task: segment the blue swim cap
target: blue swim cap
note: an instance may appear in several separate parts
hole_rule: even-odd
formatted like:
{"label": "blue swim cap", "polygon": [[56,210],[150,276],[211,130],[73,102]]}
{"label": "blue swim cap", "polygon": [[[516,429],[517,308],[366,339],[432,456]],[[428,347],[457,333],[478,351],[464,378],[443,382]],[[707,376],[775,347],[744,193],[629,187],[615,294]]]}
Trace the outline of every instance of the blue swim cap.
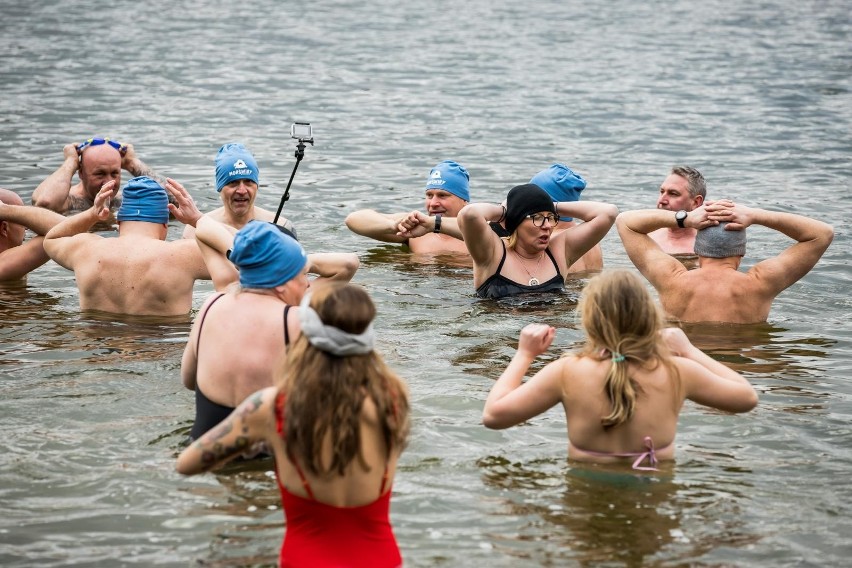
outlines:
{"label": "blue swim cap", "polygon": [[168,223],[169,216],[168,205],[168,199],[166,191],[159,183],[147,176],[141,176],[130,179],[122,190],[122,202],[117,215],[117,221],[139,221],[157,223]]}
{"label": "blue swim cap", "polygon": [[467,170],[459,164],[453,161],[445,160],[436,165],[430,172],[425,189],[440,189],[453,194],[467,202],[470,202],[469,185],[469,176]]}
{"label": "blue swim cap", "polygon": [[229,259],[239,270],[241,287],[269,289],[286,283],[298,275],[307,263],[307,255],[299,243],[282,232],[271,223],[260,221],[251,221],[236,233]]}
{"label": "blue swim cap", "polygon": [[[579,201],[582,190],[586,188],[587,182],[579,175],[563,164],[557,163],[552,165],[548,168],[537,173],[530,181],[530,183],[537,185],[546,191],[554,201],[563,201],[570,202]],[[559,220],[566,221],[570,221],[574,218],[568,217],[564,217]]]}
{"label": "blue swim cap", "polygon": [[219,150],[215,159],[216,173],[216,188],[219,193],[225,185],[235,180],[248,179],[258,183],[259,171],[256,161],[251,153],[241,143],[226,143]]}

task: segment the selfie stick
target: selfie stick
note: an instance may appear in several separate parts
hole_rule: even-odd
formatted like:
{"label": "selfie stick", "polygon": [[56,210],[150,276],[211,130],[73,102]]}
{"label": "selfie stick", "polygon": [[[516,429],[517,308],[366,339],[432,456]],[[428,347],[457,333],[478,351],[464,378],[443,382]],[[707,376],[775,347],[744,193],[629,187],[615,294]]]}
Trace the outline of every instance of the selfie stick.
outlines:
{"label": "selfie stick", "polygon": [[304,156],[305,145],[304,142],[307,142],[313,145],[313,138],[303,139],[299,138],[295,154],[296,162],[293,169],[286,188],[279,205],[272,224],[277,224],[279,218],[285,202],[289,200],[289,190],[300,162]]}

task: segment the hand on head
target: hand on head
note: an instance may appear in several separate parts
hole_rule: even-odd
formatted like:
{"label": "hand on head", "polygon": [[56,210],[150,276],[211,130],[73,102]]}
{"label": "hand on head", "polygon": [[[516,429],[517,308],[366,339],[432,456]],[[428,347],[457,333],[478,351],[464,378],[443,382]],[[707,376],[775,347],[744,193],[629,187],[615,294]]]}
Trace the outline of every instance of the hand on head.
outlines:
{"label": "hand on head", "polygon": [[128,143],[124,147],[124,151],[121,153],[122,157],[121,165],[122,169],[129,171],[133,171],[133,165],[137,160],[137,156],[133,147],[133,145]]}
{"label": "hand on head", "polygon": [[65,160],[73,161],[76,165],[79,161],[80,154],[77,143],[68,143],[63,148],[63,155]]}
{"label": "hand on head", "polygon": [[550,346],[555,336],[556,328],[545,324],[529,324],[522,329],[519,340],[518,352],[524,352],[533,357],[543,354]]}

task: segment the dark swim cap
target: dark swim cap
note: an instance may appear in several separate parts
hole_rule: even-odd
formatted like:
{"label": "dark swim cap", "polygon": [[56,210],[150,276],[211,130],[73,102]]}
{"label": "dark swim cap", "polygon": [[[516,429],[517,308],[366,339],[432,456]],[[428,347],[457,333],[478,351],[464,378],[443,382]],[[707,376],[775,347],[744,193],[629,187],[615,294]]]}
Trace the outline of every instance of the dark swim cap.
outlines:
{"label": "dark swim cap", "polygon": [[513,187],[509,192],[507,196],[507,207],[505,223],[506,229],[510,234],[514,232],[527,215],[546,211],[556,214],[554,203],[552,198],[539,186],[532,184],[526,184]]}

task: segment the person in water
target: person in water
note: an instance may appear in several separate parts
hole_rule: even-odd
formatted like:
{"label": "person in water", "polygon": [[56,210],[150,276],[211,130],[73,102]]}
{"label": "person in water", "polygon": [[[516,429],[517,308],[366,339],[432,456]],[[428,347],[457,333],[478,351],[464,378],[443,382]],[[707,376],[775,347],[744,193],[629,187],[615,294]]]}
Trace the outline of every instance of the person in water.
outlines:
{"label": "person in water", "polygon": [[[529,292],[560,291],[564,289],[564,279],[570,266],[601,240],[612,226],[618,212],[614,205],[592,201],[554,202],[544,190],[533,183],[514,187],[508,193],[505,206],[485,203],[472,203],[464,207],[459,215],[458,223],[474,265],[474,284],[477,295],[483,298],[499,298]],[[582,224],[554,235],[560,216],[578,217],[583,220]],[[494,222],[504,223],[509,238],[501,238],[489,225]]]}
{"label": "person in water", "polygon": [[299,312],[302,334],[288,350],[286,359],[276,374],[275,385],[252,394],[228,418],[185,449],[177,459],[176,470],[186,476],[208,471],[239,455],[255,443],[264,442],[273,455],[286,523],[279,561],[281,566],[306,567],[344,566],[377,568],[401,566],[402,560],[389,520],[390,497],[398,460],[406,444],[410,426],[407,389],[404,383],[385,363],[374,347],[375,306],[366,292],[358,286],[334,282],[317,288],[303,298]]}
{"label": "person in water", "polygon": [[[24,278],[33,270],[43,265],[50,258],[43,248],[43,236],[52,228],[64,219],[62,215],[40,207],[25,206],[20,196],[9,190],[0,187],[0,282],[20,280]],[[25,233],[28,228],[37,234],[24,243]]]}
{"label": "person in water", "polygon": [[[181,376],[184,386],[195,392],[196,414],[190,437],[196,439],[228,417],[237,405],[252,393],[272,385],[276,365],[300,334],[298,306],[310,284],[307,275],[307,255],[297,241],[282,232],[273,224],[261,221],[250,221],[233,236],[229,259],[239,271],[239,286],[212,295],[206,300],[193,324],[182,359]],[[206,217],[197,221],[198,236],[211,231],[205,224],[221,227],[225,235],[230,235],[221,223]]]}
{"label": "person in water", "polygon": [[[431,169],[425,185],[425,206],[427,214],[417,211],[397,213],[381,213],[371,209],[358,210],[348,215],[345,222],[350,230],[360,235],[384,242],[407,244],[413,253],[458,253],[467,254],[467,250],[461,237],[456,218],[460,210],[470,201],[468,172],[462,165],[450,160],[444,160]],[[415,231],[408,230],[417,227]]]}
{"label": "person in water", "polygon": [[744,377],[695,348],[680,328],[665,328],[662,312],[639,276],[628,270],[610,270],[592,278],[583,292],[578,309],[586,339],[584,347],[576,355],[567,355],[548,364],[526,382],[522,381],[532,362],[550,347],[556,330],[544,324],[530,324],[522,330],[517,352],[508,366],[491,389],[484,406],[483,424],[490,429],[504,429],[524,422],[561,402],[567,419],[568,457],[575,460],[599,462],[619,462],[630,460],[634,469],[655,469],[658,461],[674,459],[678,417],[685,399],[728,412],[747,412],[757,405],[757,393]]}
{"label": "person in water", "polygon": [[[572,202],[579,201],[581,192],[586,188],[587,182],[583,177],[564,164],[556,163],[534,175],[529,182],[542,188],[551,198],[555,202]],[[567,269],[569,273],[592,271],[600,271],[603,267],[603,255],[599,242]],[[559,221],[552,234],[552,238],[564,231],[579,225],[571,216],[560,216]],[[504,223],[491,223],[492,228],[501,237],[510,237],[504,226]]]}

